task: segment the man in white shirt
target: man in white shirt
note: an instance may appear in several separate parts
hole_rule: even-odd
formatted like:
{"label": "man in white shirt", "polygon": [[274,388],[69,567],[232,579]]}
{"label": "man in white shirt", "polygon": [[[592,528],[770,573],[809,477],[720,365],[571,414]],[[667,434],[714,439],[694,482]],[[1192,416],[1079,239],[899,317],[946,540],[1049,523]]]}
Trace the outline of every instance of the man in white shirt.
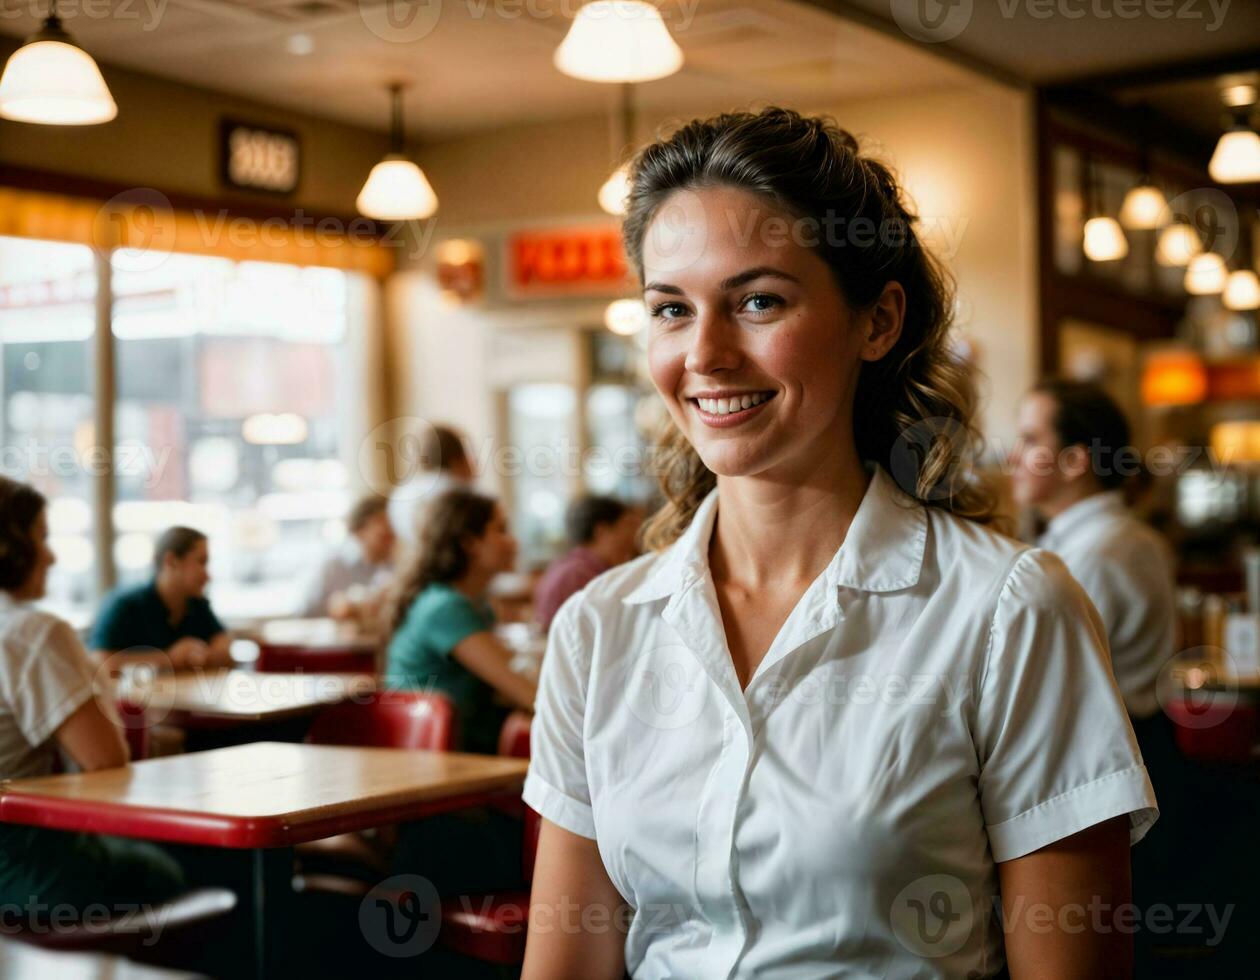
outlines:
{"label": "man in white shirt", "polygon": [[1136,722],[1160,715],[1155,682],[1175,650],[1176,634],[1173,561],[1167,543],[1155,530],[1128,512],[1121,488],[1127,477],[1136,474],[1140,460],[1132,446],[1129,427],[1121,408],[1099,387],[1081,382],[1053,380],[1038,385],[1023,399],[1018,416],[1019,441],[1011,457],[1013,490],[1017,503],[1034,510],[1049,523],[1038,545],[1059,555],[1089,595],[1102,617],[1110,645],[1113,671],[1131,718]]}
{"label": "man in white shirt", "polygon": [[471,487],[475,477],[475,471],[462,434],[452,427],[439,424],[429,427],[422,437],[423,442],[419,469],[396,487],[390,497],[388,507],[389,520],[397,536],[406,546],[414,548],[419,542],[424,512],[428,503],[446,491],[459,487]]}
{"label": "man in white shirt", "polygon": [[[1161,819],[1144,848],[1133,851],[1134,896],[1140,907],[1174,899],[1180,888],[1175,872],[1187,784],[1185,766],[1176,746],[1173,726],[1161,710],[1157,695],[1157,678],[1176,650],[1177,632],[1174,593],[1174,561],[1168,544],[1155,530],[1128,512],[1121,487],[1140,467],[1125,415],[1112,398],[1098,386],[1064,379],[1040,382],[1021,402],[1018,418],[1019,441],[1011,455],[1012,487],[1017,503],[1033,510],[1049,523],[1037,545],[1058,555],[1089,596],[1100,615],[1109,642],[1113,674],[1129,714],[1141,753],[1160,801]],[[1146,961],[1148,936],[1138,938],[1139,961]],[[1062,698],[1062,691],[1046,691],[1046,698]]]}
{"label": "man in white shirt", "polygon": [[370,495],[359,500],[347,517],[347,537],[339,547],[325,558],[306,588],[301,615],[309,617],[331,616],[340,619],[351,618],[361,613],[370,613],[392,577],[392,560],[396,538],[387,513],[386,498]]}

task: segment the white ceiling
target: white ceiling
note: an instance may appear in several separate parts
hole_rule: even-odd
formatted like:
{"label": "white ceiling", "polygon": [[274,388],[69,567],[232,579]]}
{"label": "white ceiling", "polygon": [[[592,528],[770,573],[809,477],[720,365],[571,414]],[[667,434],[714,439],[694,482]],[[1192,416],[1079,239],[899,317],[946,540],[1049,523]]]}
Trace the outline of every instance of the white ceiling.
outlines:
{"label": "white ceiling", "polygon": [[[112,0],[110,18],[93,17],[74,0],[59,0],[65,27],[108,68],[115,65],[304,112],[380,129],[386,128],[388,109],[384,87],[394,79],[410,84],[407,113],[410,134],[432,138],[506,123],[565,118],[606,112],[615,103],[612,87],[569,79],[554,68],[551,57],[582,0]],[[814,107],[846,99],[968,84],[971,73],[878,29],[861,26],[808,5],[780,0],[664,0],[659,8],[688,59],[682,72],[670,78],[637,86],[636,102],[647,111],[702,111],[775,99]],[[0,0],[0,32],[21,37],[37,28],[29,0]],[[285,46],[295,32],[310,35],[314,52],[303,57],[288,53]]]}
{"label": "white ceiling", "polygon": [[950,49],[1004,71],[1013,78],[1036,83],[1056,82],[1088,75],[1118,72],[1255,51],[1260,43],[1260,2],[1253,0],[933,0],[807,0],[817,6],[889,25],[890,32],[925,48]]}

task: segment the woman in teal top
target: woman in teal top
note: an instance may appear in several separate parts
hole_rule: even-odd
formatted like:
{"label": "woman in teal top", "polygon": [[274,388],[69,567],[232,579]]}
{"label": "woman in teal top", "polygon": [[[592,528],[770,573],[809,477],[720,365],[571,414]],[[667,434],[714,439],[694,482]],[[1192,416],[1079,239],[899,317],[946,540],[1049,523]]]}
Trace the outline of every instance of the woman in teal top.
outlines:
{"label": "woman in teal top", "polygon": [[393,635],[388,649],[386,680],[392,688],[433,690],[449,697],[457,710],[461,750],[493,753],[508,705],[532,710],[536,684],[510,669],[511,652],[493,633],[494,617],[485,598],[492,577],[512,569],[517,548],[501,508],[492,499],[465,489],[454,489],[435,499],[425,517],[419,551],[404,574],[393,617]]}
{"label": "woman in teal top", "polygon": [[[476,752],[494,753],[500,727],[510,705],[533,710],[535,683],[509,669],[510,652],[493,633],[494,617],[485,598],[488,584],[495,575],[511,569],[517,549],[501,508],[491,499],[462,488],[448,491],[431,502],[424,519],[419,550],[404,574],[392,621],[394,629],[387,656],[386,681],[393,688],[426,690],[445,694],[454,703],[459,727],[459,749]],[[393,862],[396,871],[423,874],[443,896],[519,887],[522,831],[519,822],[496,810],[482,808],[435,816],[401,827]]]}

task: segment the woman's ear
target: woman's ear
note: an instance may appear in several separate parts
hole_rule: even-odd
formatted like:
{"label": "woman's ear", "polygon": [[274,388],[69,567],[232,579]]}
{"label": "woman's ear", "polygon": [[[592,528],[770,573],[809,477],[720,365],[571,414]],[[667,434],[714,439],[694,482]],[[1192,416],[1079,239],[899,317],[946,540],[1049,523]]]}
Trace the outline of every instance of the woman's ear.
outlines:
{"label": "woman's ear", "polygon": [[888,282],[868,314],[867,334],[861,353],[862,360],[876,361],[885,356],[896,344],[900,336],[904,320],[906,300],[905,293],[899,282]]}

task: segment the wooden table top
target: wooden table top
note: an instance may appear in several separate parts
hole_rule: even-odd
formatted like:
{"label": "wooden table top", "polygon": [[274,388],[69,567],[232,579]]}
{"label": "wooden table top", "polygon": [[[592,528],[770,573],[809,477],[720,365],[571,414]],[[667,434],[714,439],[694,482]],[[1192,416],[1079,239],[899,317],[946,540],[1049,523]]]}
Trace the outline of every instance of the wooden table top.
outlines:
{"label": "wooden table top", "polygon": [[260,673],[248,670],[230,669],[205,671],[196,670],[158,675],[151,684],[138,687],[132,695],[147,706],[152,723],[180,724],[199,719],[239,722],[277,721],[312,713],[321,708],[357,697],[371,695],[379,684],[372,674],[306,674]]}
{"label": "wooden table top", "polygon": [[148,760],[113,769],[0,782],[0,821],[62,829],[235,848],[284,846],[375,826],[415,819],[431,813],[482,803],[491,797],[519,790],[528,765],[526,760],[458,753],[262,742]]}

